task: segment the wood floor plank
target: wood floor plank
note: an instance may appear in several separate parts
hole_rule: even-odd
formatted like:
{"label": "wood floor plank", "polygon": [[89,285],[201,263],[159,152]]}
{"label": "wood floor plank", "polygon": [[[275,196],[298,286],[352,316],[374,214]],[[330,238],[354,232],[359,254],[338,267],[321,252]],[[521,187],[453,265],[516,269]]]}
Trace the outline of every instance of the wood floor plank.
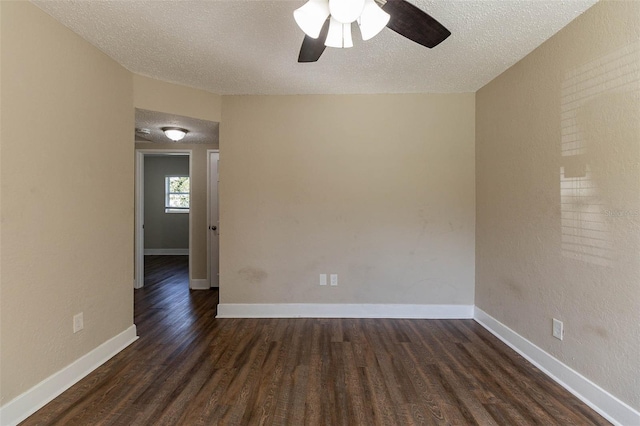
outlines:
{"label": "wood floor plank", "polygon": [[364,425],[374,424],[373,412],[371,405],[371,401],[364,399],[364,390],[358,372],[358,367],[354,353],[354,348],[355,344],[352,342],[346,342],[343,346],[345,373],[346,390],[348,402],[349,416],[351,424]]}
{"label": "wood floor plank", "polygon": [[145,261],[145,287],[134,292],[136,325],[140,339],[24,421],[23,425],[141,425],[367,425],[604,425],[608,422],[472,320],[312,319],[216,319],[218,290],[192,291],[188,288],[188,258],[184,256],[146,256]]}
{"label": "wood floor plank", "polygon": [[323,361],[320,349],[320,338],[322,331],[322,327],[319,321],[312,321],[311,330],[311,336],[309,362],[309,375],[307,387],[307,394],[305,402],[305,425],[320,425],[322,420],[321,414],[321,396],[324,390],[322,386],[322,367]]}
{"label": "wood floor plank", "polygon": [[405,355],[402,359],[410,379],[414,385],[420,402],[415,404],[409,404],[411,416],[413,419],[421,424],[447,424],[439,404],[440,399],[433,388],[422,376],[417,359],[415,349],[419,346],[412,343],[404,343]]}

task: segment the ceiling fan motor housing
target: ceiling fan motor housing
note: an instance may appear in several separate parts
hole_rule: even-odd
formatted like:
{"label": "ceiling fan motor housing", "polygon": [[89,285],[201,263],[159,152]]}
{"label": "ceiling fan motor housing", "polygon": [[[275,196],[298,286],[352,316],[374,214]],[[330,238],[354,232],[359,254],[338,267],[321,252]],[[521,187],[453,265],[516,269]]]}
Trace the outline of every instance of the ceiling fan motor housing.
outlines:
{"label": "ceiling fan motor housing", "polygon": [[343,24],[348,24],[357,20],[362,13],[365,4],[365,0],[329,0],[329,8],[332,18]]}

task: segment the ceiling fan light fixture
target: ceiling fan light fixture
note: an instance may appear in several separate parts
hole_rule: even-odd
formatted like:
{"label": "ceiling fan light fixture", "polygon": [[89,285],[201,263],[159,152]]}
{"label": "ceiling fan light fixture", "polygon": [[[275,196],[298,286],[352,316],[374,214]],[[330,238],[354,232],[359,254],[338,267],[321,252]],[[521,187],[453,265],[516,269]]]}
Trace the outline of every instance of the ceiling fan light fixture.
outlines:
{"label": "ceiling fan light fixture", "polygon": [[352,35],[351,34],[351,24],[344,24],[331,17],[330,22],[328,33],[325,42],[325,46],[329,47],[340,48],[349,48],[353,47]]}
{"label": "ceiling fan light fixture", "polygon": [[332,18],[343,24],[349,24],[355,21],[361,14],[365,4],[365,0],[329,0],[328,3],[329,8]]}
{"label": "ceiling fan light fixture", "polygon": [[370,39],[377,35],[383,28],[385,28],[390,19],[390,15],[382,10],[376,3],[374,0],[366,0],[364,7],[358,21],[362,38],[365,41]]}
{"label": "ceiling fan light fixture", "polygon": [[293,12],[295,21],[303,32],[310,37],[317,39],[328,16],[330,15],[329,4],[327,0],[309,0],[307,3]]}
{"label": "ceiling fan light fixture", "polygon": [[407,0],[311,0],[295,13],[300,13],[312,10],[316,8],[324,10],[322,15],[315,18],[315,31],[319,28],[318,35],[314,30],[312,38],[307,31],[298,56],[298,63],[305,63],[316,62],[324,52],[326,47],[345,48],[353,46],[351,31],[352,24],[357,21],[363,41],[373,38],[385,27],[422,46],[432,48],[438,45],[450,36],[451,32],[435,19]]}
{"label": "ceiling fan light fixture", "polygon": [[181,140],[185,137],[188,132],[188,130],[182,128],[174,127],[163,127],[162,129],[167,138],[168,138],[176,142]]}

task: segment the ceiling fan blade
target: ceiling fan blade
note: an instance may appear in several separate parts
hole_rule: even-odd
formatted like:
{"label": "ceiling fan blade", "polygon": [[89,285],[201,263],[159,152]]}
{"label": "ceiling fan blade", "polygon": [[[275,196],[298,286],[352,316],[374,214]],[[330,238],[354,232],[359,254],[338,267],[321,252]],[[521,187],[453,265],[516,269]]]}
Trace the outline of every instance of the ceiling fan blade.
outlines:
{"label": "ceiling fan blade", "polygon": [[419,44],[429,48],[435,47],[447,38],[452,33],[436,20],[412,4],[404,0],[388,0],[381,8],[390,15],[390,20],[386,26],[401,35]]}
{"label": "ceiling fan blade", "polygon": [[305,35],[299,54],[298,61],[300,63],[316,62],[320,58],[326,47],[325,42],[328,32],[330,19],[327,19],[324,24],[317,39]]}

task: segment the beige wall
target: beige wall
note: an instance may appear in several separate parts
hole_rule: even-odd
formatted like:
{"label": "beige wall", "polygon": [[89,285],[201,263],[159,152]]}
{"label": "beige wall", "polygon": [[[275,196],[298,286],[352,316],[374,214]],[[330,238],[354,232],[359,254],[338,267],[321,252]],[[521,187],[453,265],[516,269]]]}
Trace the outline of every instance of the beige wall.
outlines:
{"label": "beige wall", "polygon": [[192,180],[191,185],[191,213],[190,217],[193,222],[192,227],[193,235],[191,259],[191,279],[207,279],[207,234],[208,230],[207,207],[207,150],[218,149],[218,144],[202,144],[168,143],[164,144],[148,143],[136,143],[134,148],[138,149],[151,150],[155,149],[160,150],[176,149],[192,151],[192,165],[193,169],[191,173]]}
{"label": "beige wall", "polygon": [[[473,304],[474,293],[474,94],[446,95],[300,96],[250,96],[224,97],[221,131],[220,177],[221,241],[221,303],[350,303]],[[339,287],[318,286],[319,273],[339,273]]]}
{"label": "beige wall", "polygon": [[[640,392],[638,313],[640,309],[640,123],[640,25],[640,2],[600,2],[528,56],[477,93],[477,163],[476,305],[526,338],[635,408],[640,409]],[[551,336],[552,317],[564,321],[565,335],[563,342]]]}
{"label": "beige wall", "polygon": [[[7,402],[132,325],[133,313],[132,271],[133,267],[133,138],[134,118],[131,74],[122,67],[28,2],[4,2],[0,3],[1,17],[2,154],[1,171],[2,214],[1,243],[1,285],[0,406]],[[72,315],[82,311],[84,315],[84,331],[72,334]]]}
{"label": "beige wall", "polygon": [[202,90],[165,82],[135,74],[133,74],[133,86],[134,106],[138,108],[178,115],[216,122],[220,122],[222,97],[218,95]]}

